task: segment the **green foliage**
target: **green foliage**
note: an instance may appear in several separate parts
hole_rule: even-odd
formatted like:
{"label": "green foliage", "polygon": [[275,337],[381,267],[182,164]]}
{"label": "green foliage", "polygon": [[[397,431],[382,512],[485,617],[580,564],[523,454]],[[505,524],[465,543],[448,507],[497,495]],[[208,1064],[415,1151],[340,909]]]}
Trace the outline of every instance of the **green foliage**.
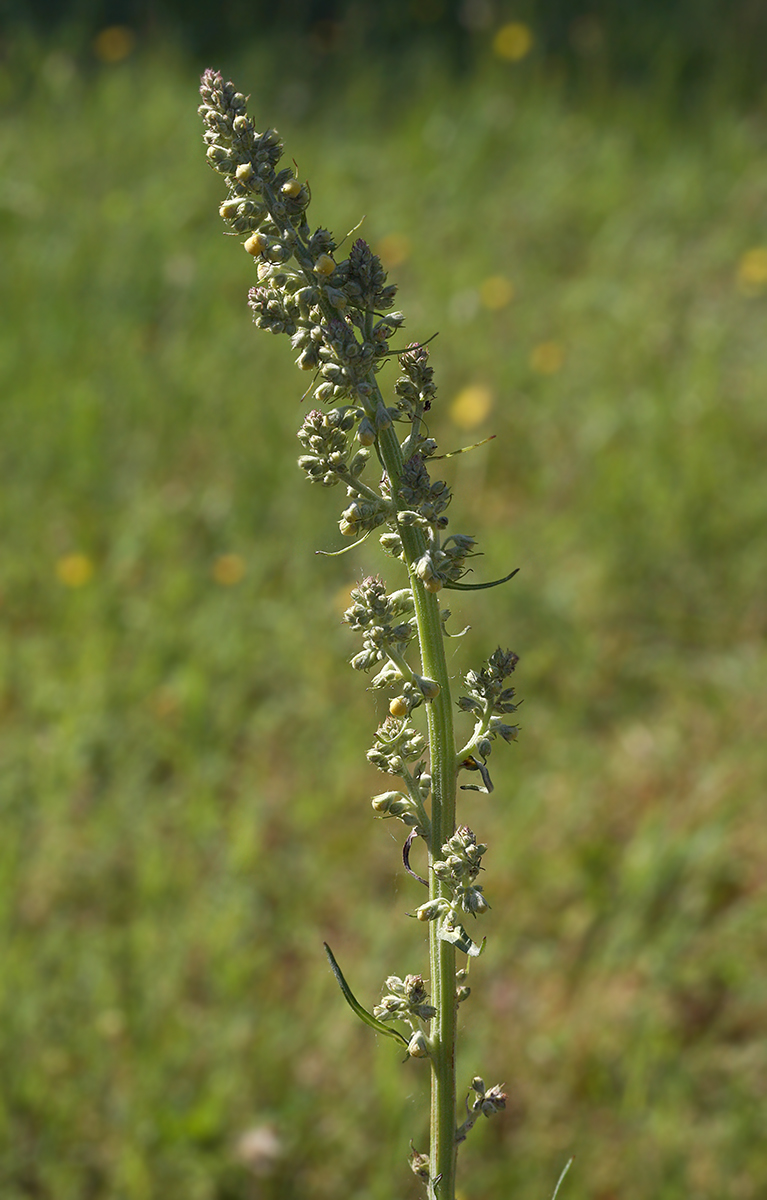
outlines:
{"label": "green foliage", "polygon": [[[413,912],[421,890],[404,872],[392,881],[388,826],[370,830],[367,797],[378,781],[361,752],[371,720],[352,672],[338,666],[355,648],[339,618],[373,553],[316,559],[307,547],[330,550],[328,513],[294,467],[301,380],[282,346],[253,331],[244,299],[253,269],[216,232],[217,181],[200,167],[195,67],[138,59],[82,79],[60,53],[41,59],[32,91],[5,77],[0,145],[2,488],[0,764],[2,963],[0,1010],[0,1187],[4,1200],[238,1200],[419,1195],[406,1163],[393,1174],[390,1149],[413,1123],[401,1107],[403,1065],[352,1025],[321,950],[325,937],[354,972],[355,994],[372,1009],[378,980],[396,964],[379,905]],[[291,91],[255,95],[250,108],[280,128],[316,194],[317,218],[341,234],[369,212],[364,235],[387,248],[412,338],[442,331],[431,350],[443,398],[439,442],[448,449],[496,433],[493,443],[443,464],[464,506],[455,527],[482,529],[476,581],[522,569],[508,587],[454,598],[455,631],[470,620],[473,658],[487,657],[487,629],[519,650],[520,740],[494,768],[494,795],[471,797],[498,862],[491,917],[495,953],[471,964],[484,978],[464,1041],[465,1066],[488,1060],[510,1096],[506,1118],[478,1125],[465,1151],[475,1196],[549,1196],[567,1157],[577,1155],[560,1196],[631,1200],[762,1196],[767,1180],[763,1133],[765,695],[765,283],[760,271],[766,180],[762,125],[721,112],[707,124],[671,124],[653,103],[568,109],[551,89],[519,84],[500,71],[458,92],[432,77],[394,124],[373,119],[361,79],[330,108],[291,126]],[[425,930],[410,922],[411,965],[398,935],[396,966],[417,969]],[[281,1156],[250,1140],[251,1173],[241,1135],[267,1126],[278,1135]]]}

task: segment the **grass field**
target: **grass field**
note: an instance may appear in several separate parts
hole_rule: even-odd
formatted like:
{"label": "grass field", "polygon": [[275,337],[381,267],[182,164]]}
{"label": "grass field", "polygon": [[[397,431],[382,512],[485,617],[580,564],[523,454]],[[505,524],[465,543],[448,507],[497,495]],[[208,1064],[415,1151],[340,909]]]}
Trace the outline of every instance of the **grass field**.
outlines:
{"label": "grass field", "polygon": [[[5,1200],[384,1200],[421,1195],[406,1163],[409,1140],[424,1141],[424,1074],[353,1021],[326,966],[321,941],[330,940],[361,1000],[374,1003],[385,975],[423,969],[424,933],[403,916],[421,899],[386,825],[372,824],[368,798],[380,782],[365,760],[375,705],[345,661],[358,647],[338,621],[350,586],[377,563],[374,547],[334,560],[313,553],[338,547],[335,494],[309,490],[294,465],[304,385],[284,342],[253,330],[245,303],[253,267],[219,222],[220,183],[205,166],[198,127],[195,66],[151,55],[80,71],[62,52],[43,52],[31,69],[5,67],[0,128],[2,553],[0,557],[0,922],[0,1193]],[[507,1083],[508,1115],[476,1129],[463,1154],[464,1200],[546,1200],[568,1156],[576,1156],[562,1200],[756,1200],[767,1191],[767,942],[765,784],[767,319],[767,123],[725,110],[673,118],[649,95],[577,102],[523,69],[495,67],[454,87],[430,67],[403,100],[362,79],[317,106],[299,83],[252,56],[236,76],[313,186],[312,219],[342,233],[357,223],[390,264],[411,339],[431,335],[442,400],[433,421],[444,450],[496,434],[490,445],[444,464],[457,493],[450,528],[480,536],[479,579],[522,567],[512,585],[455,603],[455,627],[473,626],[455,650],[455,673],[477,665],[499,642],[518,651],[523,736],[495,765],[496,794],[467,798],[463,816],[487,843],[488,951],[474,967],[459,1069]]]}

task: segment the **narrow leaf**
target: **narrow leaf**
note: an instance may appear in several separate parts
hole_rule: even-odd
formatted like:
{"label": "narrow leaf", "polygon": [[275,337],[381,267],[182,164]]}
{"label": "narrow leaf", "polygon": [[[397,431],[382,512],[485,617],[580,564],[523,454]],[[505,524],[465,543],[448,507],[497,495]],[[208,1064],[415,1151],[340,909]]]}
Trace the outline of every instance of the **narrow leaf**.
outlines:
{"label": "narrow leaf", "polygon": [[484,583],[470,584],[455,582],[446,582],[442,585],[447,589],[462,590],[480,590],[495,587],[509,581],[518,572],[520,568],[516,568],[507,576],[497,580]]}
{"label": "narrow leaf", "polygon": [[323,943],[331,968],[345,998],[351,1008],[361,1021],[380,1033],[393,1038],[408,1047],[408,1041],[400,1032],[378,1020],[359,1003],[349,987],[333,954],[328,944]]}

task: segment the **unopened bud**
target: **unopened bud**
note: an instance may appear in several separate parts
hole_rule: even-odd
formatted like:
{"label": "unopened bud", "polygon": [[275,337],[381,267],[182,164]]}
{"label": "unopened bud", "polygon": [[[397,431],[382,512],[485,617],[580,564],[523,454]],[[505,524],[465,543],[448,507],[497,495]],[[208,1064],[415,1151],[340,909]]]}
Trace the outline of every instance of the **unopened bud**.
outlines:
{"label": "unopened bud", "polygon": [[408,1055],[415,1058],[424,1058],[429,1057],[429,1049],[427,1040],[425,1034],[419,1030],[413,1034],[408,1045]]}
{"label": "unopened bud", "polygon": [[417,685],[424,697],[428,700],[434,700],[440,693],[440,685],[435,681],[431,679],[423,677],[417,677]]}
{"label": "unopened bud", "polygon": [[219,210],[220,216],[226,220],[234,219],[238,213],[240,202],[239,198],[231,198],[221,203]]}
{"label": "unopened bud", "polygon": [[335,271],[336,266],[332,258],[326,254],[321,254],[316,261],[314,265],[314,269],[315,273],[321,276],[329,276]]}
{"label": "unopened bud", "polygon": [[251,255],[256,256],[261,255],[268,245],[268,240],[263,234],[256,232],[247,239],[243,245],[245,250]]}
{"label": "unopened bud", "polygon": [[426,902],[417,909],[415,914],[418,920],[426,922],[434,920],[440,917],[446,911],[449,906],[446,901],[439,899],[435,899]]}
{"label": "unopened bud", "polygon": [[368,417],[364,416],[360,421],[357,432],[357,438],[361,445],[366,447],[373,445],[376,439],[376,432],[374,427]]}
{"label": "unopened bud", "polygon": [[238,164],[235,174],[237,179],[241,182],[245,182],[251,179],[254,174],[254,169],[252,163],[248,162]]}
{"label": "unopened bud", "polygon": [[409,1163],[412,1171],[421,1180],[428,1181],[430,1165],[429,1156],[412,1149],[409,1159]]}

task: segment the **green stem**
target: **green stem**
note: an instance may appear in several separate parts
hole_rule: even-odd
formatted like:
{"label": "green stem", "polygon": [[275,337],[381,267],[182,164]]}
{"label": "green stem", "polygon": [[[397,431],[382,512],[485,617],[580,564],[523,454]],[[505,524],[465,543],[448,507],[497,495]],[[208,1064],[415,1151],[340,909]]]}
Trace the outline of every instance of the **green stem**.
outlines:
{"label": "green stem", "polygon": [[[415,527],[403,527],[399,530],[407,561],[416,614],[423,674],[440,684],[439,696],[426,704],[432,781],[431,828],[429,863],[440,857],[441,847],[455,833],[456,785],[456,759],[450,686],[439,605],[436,595],[428,591],[413,569],[425,547],[422,533]],[[437,920],[429,923],[430,961],[432,1002],[437,1011],[432,1023],[430,1154],[429,1200],[454,1200],[456,1159],[456,1090],[455,1067],[456,1017],[455,947],[439,938]],[[395,494],[403,463],[401,451],[394,430],[390,428],[381,432],[378,441],[381,458]],[[430,898],[451,899],[451,891],[429,870]]]}

